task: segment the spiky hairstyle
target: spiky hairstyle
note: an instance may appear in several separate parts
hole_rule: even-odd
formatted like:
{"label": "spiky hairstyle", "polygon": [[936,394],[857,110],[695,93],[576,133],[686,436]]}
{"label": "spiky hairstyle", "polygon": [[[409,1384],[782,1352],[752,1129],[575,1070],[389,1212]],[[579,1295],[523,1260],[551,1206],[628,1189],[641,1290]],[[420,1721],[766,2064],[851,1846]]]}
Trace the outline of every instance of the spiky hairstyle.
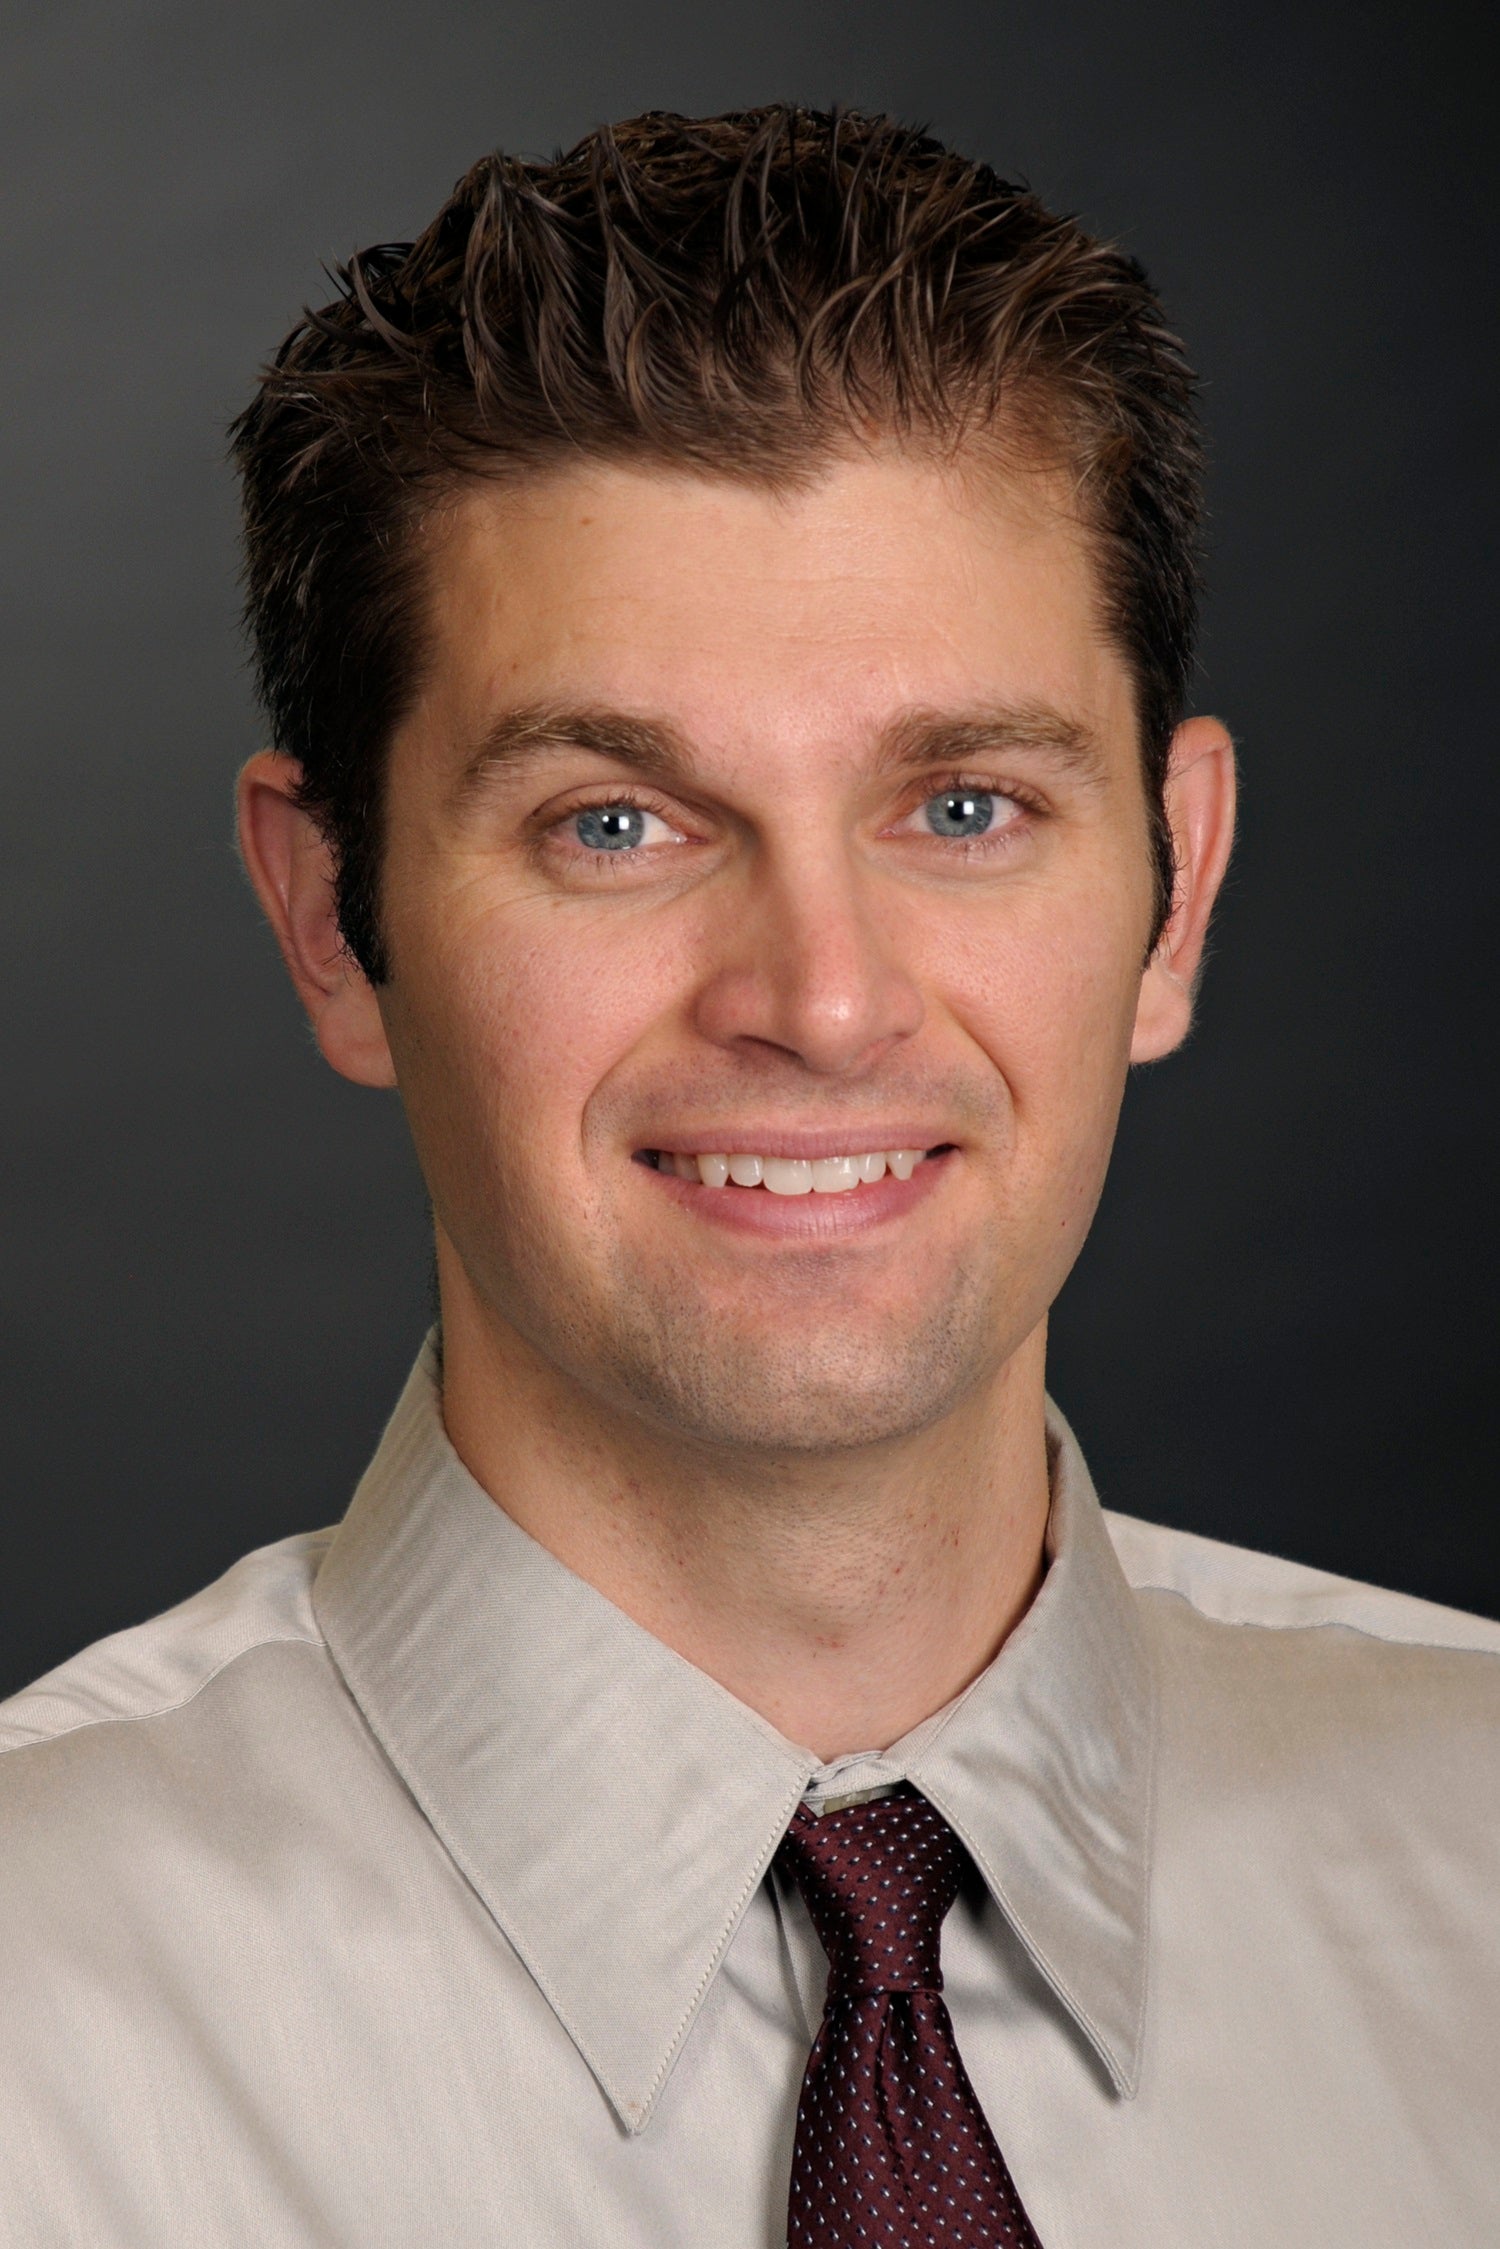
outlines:
{"label": "spiky hairstyle", "polygon": [[337,293],[289,334],[232,434],[245,495],[247,606],[259,686],[278,746],[301,763],[303,799],[334,846],[343,941],[373,981],[389,973],[380,917],[383,771],[388,740],[420,687],[426,639],[421,525],[436,500],[466,478],[534,470],[568,459],[642,460],[783,486],[809,477],[849,442],[887,436],[948,451],[969,442],[1017,446],[1067,464],[1097,556],[1103,612],[1134,679],[1162,926],[1174,871],[1162,800],[1168,743],[1187,696],[1196,628],[1201,467],[1190,369],[1139,264],[993,171],[888,118],[778,106],[702,120],[655,112],[596,132],[549,162],[493,154],[472,167],[420,239],[361,251],[336,273]]}

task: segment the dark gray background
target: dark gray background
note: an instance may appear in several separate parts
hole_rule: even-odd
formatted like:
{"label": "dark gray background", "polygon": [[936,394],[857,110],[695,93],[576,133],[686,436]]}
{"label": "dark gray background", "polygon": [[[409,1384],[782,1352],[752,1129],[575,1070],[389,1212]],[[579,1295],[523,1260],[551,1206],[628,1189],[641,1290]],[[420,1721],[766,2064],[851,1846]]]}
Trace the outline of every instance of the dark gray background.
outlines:
{"label": "dark gray background", "polygon": [[313,1054],[229,848],[230,775],[259,738],[236,635],[233,503],[221,431],[328,258],[420,226],[468,162],[494,143],[539,150],[647,105],[706,111],[785,95],[893,108],[1031,181],[1144,255],[1202,366],[1214,456],[1213,592],[1201,703],[1230,717],[1244,750],[1245,828],[1195,1042],[1134,1086],[1104,1213],[1058,1314],[1054,1377],[1112,1504],[1472,1607],[1499,1611],[1489,1120],[1495,847],[1494,76],[1485,9],[1201,0],[762,0],[755,6],[257,0],[254,7],[12,0],[4,35],[3,767],[3,1521],[0,1688],[194,1588],[248,1546],[338,1515],[426,1319],[425,1215],[395,1102],[337,1082]]}

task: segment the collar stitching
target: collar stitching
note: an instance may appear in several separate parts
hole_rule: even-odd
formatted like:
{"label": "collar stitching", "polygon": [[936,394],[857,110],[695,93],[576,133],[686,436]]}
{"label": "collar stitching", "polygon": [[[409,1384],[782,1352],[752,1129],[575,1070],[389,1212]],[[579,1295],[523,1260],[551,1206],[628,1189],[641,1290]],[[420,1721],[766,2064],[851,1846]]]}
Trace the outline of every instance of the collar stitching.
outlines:
{"label": "collar stitching", "polygon": [[1151,1976],[1152,1900],[1158,1767],[1160,1689],[1154,1650],[1143,1631],[1142,1650],[1147,1682],[1146,1739],[1146,1781],[1144,1795],[1144,1824],[1140,1879],[1140,1988],[1132,2039],[1129,2072],[1120,2085],[1125,2098],[1134,2098],[1138,2086],[1143,2053]]}
{"label": "collar stitching", "polygon": [[398,1752],[378,1700],[348,1660],[347,1651],[336,1648],[331,1637],[326,1643],[371,1731],[421,1813],[507,1943],[533,1979],[600,2085],[607,2085],[604,2074],[551,1983],[513,1933],[467,1853],[452,1832],[449,1822],[432,1802]]}
{"label": "collar stitching", "polygon": [[956,1830],[979,1869],[992,1896],[1029,1959],[1060,2002],[1090,2038],[1118,2092],[1125,2098],[1134,2094],[1135,2076],[1117,2060],[1113,2045],[1089,2009],[1077,1998],[1064,1977],[1055,1969],[1017,1913],[989,1855],[971,1841],[963,1825],[942,1802],[938,1792],[915,1783]]}
{"label": "collar stitching", "polygon": [[703,1997],[717,1972],[747,1903],[764,1880],[806,1785],[806,1779],[798,1782],[777,1813],[767,1842],[758,1856],[756,1866],[734,1902],[705,1969],[690,1998],[665,2055],[641,2102],[637,2130],[644,2128],[656,2098],[673,2065]]}

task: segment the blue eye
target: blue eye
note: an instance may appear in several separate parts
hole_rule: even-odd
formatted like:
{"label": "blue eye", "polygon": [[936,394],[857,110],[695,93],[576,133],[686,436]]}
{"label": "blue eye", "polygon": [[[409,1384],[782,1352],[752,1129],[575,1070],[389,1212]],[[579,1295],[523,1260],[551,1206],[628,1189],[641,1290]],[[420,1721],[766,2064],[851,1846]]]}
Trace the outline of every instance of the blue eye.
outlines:
{"label": "blue eye", "polygon": [[947,838],[970,838],[984,833],[993,823],[996,801],[991,793],[955,790],[941,793],[928,800],[923,808],[928,826],[934,834]]}
{"label": "blue eye", "polygon": [[644,840],[645,816],[641,809],[632,805],[621,803],[587,808],[576,815],[574,825],[578,841],[590,850],[617,852],[632,849]]}

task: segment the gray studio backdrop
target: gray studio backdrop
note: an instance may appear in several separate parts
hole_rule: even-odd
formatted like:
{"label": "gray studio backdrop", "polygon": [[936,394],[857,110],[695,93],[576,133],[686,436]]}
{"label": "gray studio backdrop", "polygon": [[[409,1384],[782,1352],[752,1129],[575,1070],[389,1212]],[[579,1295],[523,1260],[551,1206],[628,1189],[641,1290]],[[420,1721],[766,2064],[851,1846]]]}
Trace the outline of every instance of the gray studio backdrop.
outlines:
{"label": "gray studio backdrop", "polygon": [[253,371],[319,281],[319,260],[413,231],[486,147],[551,148],[603,118],[654,105],[702,111],[784,96],[886,107],[934,126],[1130,244],[1159,280],[1202,366],[1214,453],[1213,595],[1201,701],[1230,717],[1244,749],[1245,833],[1192,1048],[1135,1085],[1099,1229],[1058,1313],[1054,1379],[1111,1504],[1467,1605],[1500,1610],[1491,1259],[1483,1240],[1495,850],[1492,56],[1487,11],[1246,0],[762,0],[752,9],[583,0],[271,0],[220,9],[155,0],[11,0],[0,57],[4,288],[3,1102],[4,1568],[0,1578],[0,1688],[194,1588],[249,1546],[338,1516],[428,1316],[424,1207],[395,1102],[334,1081],[313,1054],[230,852],[230,776],[259,737],[237,640],[233,505],[221,434]]}

